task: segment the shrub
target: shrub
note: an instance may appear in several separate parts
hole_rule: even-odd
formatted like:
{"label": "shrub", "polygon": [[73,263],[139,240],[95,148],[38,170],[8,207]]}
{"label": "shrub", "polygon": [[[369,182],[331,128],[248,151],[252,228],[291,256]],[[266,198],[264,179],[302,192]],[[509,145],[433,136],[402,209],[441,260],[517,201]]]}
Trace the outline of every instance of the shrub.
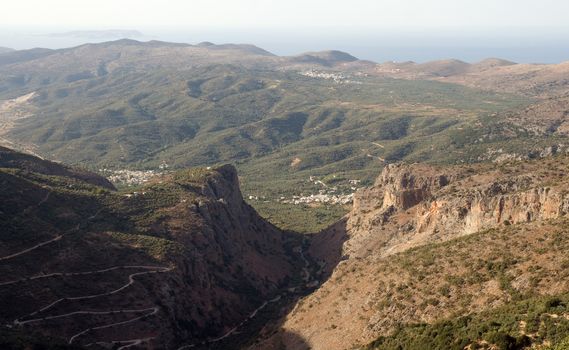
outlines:
{"label": "shrub", "polygon": [[522,349],[532,344],[529,337],[523,335],[519,337],[514,337],[506,333],[498,331],[490,333],[486,338],[487,341],[497,346],[501,350],[515,350]]}

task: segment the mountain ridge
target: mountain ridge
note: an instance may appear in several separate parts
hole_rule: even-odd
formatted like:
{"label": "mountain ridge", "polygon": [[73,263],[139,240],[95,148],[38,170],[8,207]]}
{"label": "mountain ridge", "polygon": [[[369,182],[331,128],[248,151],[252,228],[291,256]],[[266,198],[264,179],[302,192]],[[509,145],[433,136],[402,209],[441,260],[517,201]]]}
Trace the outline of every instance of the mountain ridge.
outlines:
{"label": "mountain ridge", "polygon": [[[564,67],[514,65],[498,60],[483,61],[478,68],[456,60],[427,64],[430,74],[420,73],[414,63],[377,65],[337,51],[309,54],[308,62],[300,63],[293,57],[274,56],[256,47],[233,45],[194,45],[126,40],[95,44],[34,54],[24,52],[20,63],[9,53],[10,64],[0,65],[0,143],[55,160],[86,167],[93,171],[102,169],[127,170],[158,170],[164,163],[172,168],[215,165],[231,162],[240,169],[247,195],[269,198],[272,202],[315,194],[320,190],[306,180],[312,176],[341,178],[342,195],[351,195],[349,180],[370,182],[385,164],[398,161],[444,163],[492,161],[510,157],[525,158],[564,151],[562,115],[549,121],[543,112],[525,116],[524,109],[545,99],[563,96],[565,75],[552,73]],[[558,131],[533,133],[532,129],[553,128],[559,121],[561,126]],[[523,119],[524,123],[505,124],[499,121]],[[509,78],[508,93],[498,92]]]}
{"label": "mountain ridge", "polygon": [[[231,43],[217,44],[207,41],[194,44],[182,42],[172,42],[154,39],[145,41],[129,38],[121,38],[113,40],[97,43],[89,43],[75,46],[56,49],[36,48],[17,50],[25,52],[35,50],[40,50],[61,51],[72,50],[85,45],[100,45],[104,46],[113,45],[155,46],[201,47],[205,48],[210,47],[216,49],[248,49],[261,55],[277,56],[253,44],[246,43],[240,44]],[[426,71],[430,66],[441,66],[450,69],[453,65],[491,68],[503,66],[519,65],[530,66],[549,66],[562,65],[567,62],[561,62],[557,64],[521,63],[517,63],[506,59],[494,57],[489,57],[476,62],[467,62],[454,58],[442,58],[418,63],[410,61],[406,62],[389,61],[383,63],[366,60],[380,66],[385,65],[394,65],[399,66],[414,65],[418,66],[420,72],[424,66]],[[359,60],[359,59],[344,51],[333,49],[327,49],[320,51],[309,51],[287,56],[278,56],[285,58],[291,58],[297,60],[302,60],[306,55],[306,60],[315,59],[321,59],[324,61],[342,61],[347,62]],[[0,48],[6,50],[0,53],[6,53],[16,51],[10,48]]]}
{"label": "mountain ridge", "polygon": [[[223,166],[213,169],[191,169],[168,174],[134,192],[117,192],[112,188],[98,186],[96,181],[85,182],[83,173],[33,157],[3,150],[0,157],[1,215],[0,256],[2,275],[0,286],[3,301],[1,319],[15,331],[32,331],[59,338],[72,345],[84,345],[95,342],[124,345],[146,343],[154,347],[170,348],[199,343],[226,333],[237,324],[242,324],[264,302],[283,292],[301,271],[292,248],[301,243],[293,235],[279,230],[259,217],[242,199],[235,167]],[[286,305],[295,294],[290,292],[280,301]]]}
{"label": "mountain ridge", "polygon": [[[445,341],[458,343],[450,348],[462,348],[485,340],[490,348],[495,341],[491,333],[506,327],[512,340],[524,335],[518,323],[526,317],[534,322],[549,311],[540,308],[544,300],[567,297],[569,286],[563,278],[557,280],[557,274],[566,275],[561,261],[565,261],[564,248],[569,243],[568,232],[569,198],[567,194],[567,177],[562,173],[569,159],[566,155],[547,159],[503,164],[497,169],[490,165],[435,167],[422,164],[392,165],[384,169],[373,186],[357,192],[352,211],[346,218],[314,237],[309,252],[323,267],[323,284],[312,294],[302,299],[280,325],[283,333],[269,336],[256,349],[276,349],[281,342],[289,349],[303,349],[290,334],[297,334],[313,349],[342,349],[366,347],[383,349],[394,338],[400,345],[406,338],[399,331],[412,333],[417,324],[430,326],[460,322],[462,316],[472,319],[492,319],[492,310],[502,306],[512,308],[497,326],[488,321],[476,336],[467,325],[453,324],[460,340],[450,335]],[[526,345],[540,345],[548,336],[541,329]],[[523,306],[513,306],[523,300],[539,309],[529,316]],[[433,345],[439,338],[432,334],[422,341]],[[544,270],[538,273],[531,267],[540,263]],[[548,325],[548,332],[556,329],[557,325]],[[449,347],[432,345],[436,350]],[[560,330],[561,340],[568,335]],[[421,348],[418,338],[414,346]],[[564,319],[561,327],[568,326]]]}
{"label": "mountain ridge", "polygon": [[[281,57],[252,45],[201,43],[196,45],[125,39],[58,50],[32,50],[0,54],[0,144],[41,155],[44,159],[0,146],[0,322],[11,326],[7,339],[38,332],[41,336],[73,346],[166,348],[273,349],[421,348],[421,343],[447,349],[541,346],[558,343],[569,331],[567,268],[569,198],[568,191],[569,65],[524,65],[493,58],[472,64],[452,59],[421,63],[372,63],[335,50]],[[308,236],[277,227],[262,217],[270,217],[284,227],[300,227]],[[96,172],[111,176],[117,187]]]}

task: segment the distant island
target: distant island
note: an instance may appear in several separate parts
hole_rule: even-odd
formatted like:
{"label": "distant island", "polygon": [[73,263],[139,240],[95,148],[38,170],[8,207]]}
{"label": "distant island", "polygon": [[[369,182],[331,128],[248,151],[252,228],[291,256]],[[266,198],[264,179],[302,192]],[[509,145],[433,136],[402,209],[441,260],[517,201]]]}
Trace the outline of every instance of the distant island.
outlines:
{"label": "distant island", "polygon": [[49,34],[50,37],[60,37],[71,38],[90,39],[94,40],[105,39],[133,38],[139,38],[143,36],[143,34],[136,30],[85,30],[81,31],[73,31]]}
{"label": "distant island", "polygon": [[9,52],[14,51],[14,49],[5,47],[0,47],[0,54]]}

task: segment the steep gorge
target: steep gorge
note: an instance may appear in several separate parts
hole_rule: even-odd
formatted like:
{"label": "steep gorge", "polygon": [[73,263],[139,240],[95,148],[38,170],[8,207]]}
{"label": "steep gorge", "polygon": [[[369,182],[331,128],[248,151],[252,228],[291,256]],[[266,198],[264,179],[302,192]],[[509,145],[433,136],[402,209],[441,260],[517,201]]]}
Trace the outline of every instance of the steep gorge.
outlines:
{"label": "steep gorge", "polygon": [[[1,318],[5,331],[52,337],[72,346],[165,348],[344,349],[363,346],[405,325],[420,322],[430,323],[505,305],[525,293],[558,295],[569,291],[565,272],[569,205],[567,169],[569,157],[562,156],[534,161],[440,167],[420,164],[395,164],[386,166],[372,187],[357,191],[352,212],[332,227],[314,236],[307,250],[303,238],[280,230],[264,220],[242,199],[236,171],[231,165],[212,169],[194,169],[169,173],[132,192],[118,192],[99,176],[0,148],[1,220],[0,273]],[[267,320],[257,314],[274,305],[274,318],[315,284],[313,277],[325,282],[312,294],[300,300],[281,323],[269,322],[252,346],[250,341]],[[250,329],[246,325],[252,320],[260,324]]]}
{"label": "steep gorge", "polygon": [[89,345],[93,348],[131,345],[153,348],[178,348],[221,336],[248,317],[254,310],[286,288],[300,272],[302,264],[294,248],[301,243],[296,236],[281,231],[262,219],[242,198],[235,169],[229,165],[213,169],[192,169],[169,174],[132,193],[117,192],[101,177],[0,148],[1,243],[0,248],[0,318],[6,329],[50,336],[72,345]]}
{"label": "steep gorge", "polygon": [[[310,249],[311,255],[325,266],[322,277],[326,280],[317,291],[300,301],[282,324],[283,333],[274,335],[262,344],[267,348],[280,348],[275,344],[284,344],[287,349],[319,349],[347,349],[365,345],[381,336],[389,336],[398,326],[420,322],[432,323],[446,318],[475,313],[506,304],[521,295],[535,295],[567,293],[569,285],[561,276],[566,274],[562,268],[568,236],[567,216],[569,212],[568,180],[566,171],[569,159],[565,156],[527,162],[512,162],[498,166],[488,164],[442,167],[419,164],[407,165],[387,165],[371,188],[360,190],[355,197],[353,210],[340,222],[316,236]],[[299,343],[289,334],[295,334],[305,340],[305,344]],[[538,274],[531,265],[545,269]],[[494,266],[502,266],[498,273]]]}

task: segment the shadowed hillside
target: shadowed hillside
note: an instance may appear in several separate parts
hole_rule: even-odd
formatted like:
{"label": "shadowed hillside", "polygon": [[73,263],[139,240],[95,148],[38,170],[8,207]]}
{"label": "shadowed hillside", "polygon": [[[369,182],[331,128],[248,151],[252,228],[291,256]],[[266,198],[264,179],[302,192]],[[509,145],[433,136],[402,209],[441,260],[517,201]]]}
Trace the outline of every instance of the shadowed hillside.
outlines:
{"label": "shadowed hillside", "polygon": [[[249,326],[244,322],[253,314],[260,313],[270,299],[285,303],[296,294],[281,294],[290,287],[298,285],[303,262],[299,260],[301,242],[292,234],[284,233],[262,219],[242,200],[235,169],[229,165],[211,169],[191,169],[168,174],[133,192],[116,192],[105,178],[4,149],[0,155],[0,267],[2,278],[0,282],[0,320],[13,331],[48,336],[72,345],[120,346],[144,344],[156,348],[174,348],[220,337],[237,325]],[[17,342],[18,335],[2,334],[2,342]]]}
{"label": "shadowed hillside", "polygon": [[246,349],[512,349],[562,347],[569,332],[567,275],[569,159],[568,64],[526,65],[493,58],[472,64],[452,59],[418,64],[413,62],[375,64],[339,51],[312,52],[283,58],[252,45],[201,43],[197,45],[126,39],[59,50],[37,49],[0,53],[0,145],[0,177],[0,322],[0,347],[26,349],[44,343],[59,348]]}

